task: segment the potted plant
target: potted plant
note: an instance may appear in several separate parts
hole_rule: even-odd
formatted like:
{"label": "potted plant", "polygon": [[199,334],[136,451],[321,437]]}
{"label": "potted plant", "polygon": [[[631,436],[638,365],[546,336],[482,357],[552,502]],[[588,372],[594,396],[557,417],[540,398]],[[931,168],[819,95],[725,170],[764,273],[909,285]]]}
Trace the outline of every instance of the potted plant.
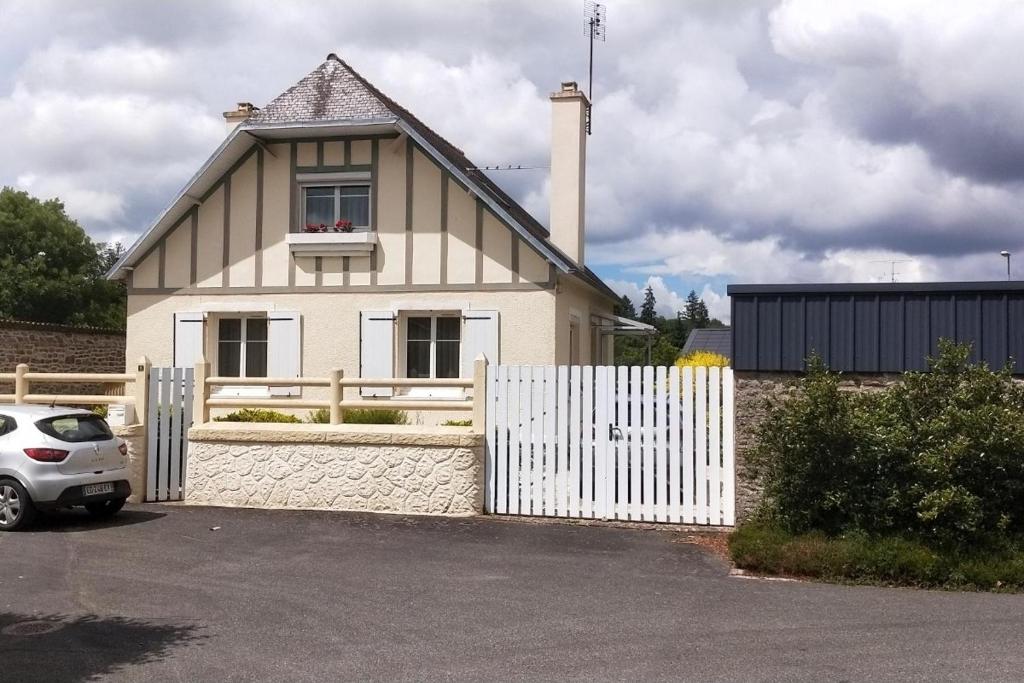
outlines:
{"label": "potted plant", "polygon": [[334,232],[350,233],[353,232],[353,226],[352,221],[344,219],[339,219],[335,224],[334,228]]}

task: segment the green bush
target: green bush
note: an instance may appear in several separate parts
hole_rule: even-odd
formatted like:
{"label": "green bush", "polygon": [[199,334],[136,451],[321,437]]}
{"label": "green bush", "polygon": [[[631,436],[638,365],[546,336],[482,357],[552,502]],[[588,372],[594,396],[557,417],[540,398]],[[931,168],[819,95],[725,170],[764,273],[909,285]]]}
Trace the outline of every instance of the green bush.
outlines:
{"label": "green bush", "polygon": [[824,532],[828,537],[858,532],[912,538],[940,548],[995,547],[1024,533],[1024,389],[1013,381],[1008,369],[992,372],[985,365],[970,363],[970,347],[941,340],[939,356],[930,360],[930,372],[904,374],[903,381],[884,390],[857,393],[841,389],[840,375],[825,370],[819,359],[811,359],[808,373],[787,397],[770,403],[758,432],[759,444],[752,456],[752,463],[765,482],[766,517],[789,533]]}
{"label": "green bush", "polygon": [[268,409],[256,409],[246,408],[228,414],[224,416],[214,418],[214,421],[221,422],[248,422],[271,423],[301,423],[301,420],[295,416]]}
{"label": "green bush", "polygon": [[304,422],[315,424],[330,424],[330,410],[327,408],[319,408],[309,412]]}
{"label": "green bush", "polygon": [[443,426],[470,427],[473,425],[472,419],[452,419],[446,420],[443,424]]}
{"label": "green bush", "polygon": [[831,537],[819,531],[800,534],[791,533],[771,524],[756,522],[743,525],[731,535],[729,543],[730,555],[738,567],[758,572],[858,583],[875,583],[936,588],[1024,591],[1024,551],[1018,546],[999,549],[974,549],[959,551],[938,550],[921,541],[899,536],[871,536],[860,531]]}
{"label": "green bush", "polygon": [[407,415],[404,411],[392,409],[350,409],[343,411],[343,420],[345,423],[358,424],[371,424],[404,425],[408,423],[408,419]]}

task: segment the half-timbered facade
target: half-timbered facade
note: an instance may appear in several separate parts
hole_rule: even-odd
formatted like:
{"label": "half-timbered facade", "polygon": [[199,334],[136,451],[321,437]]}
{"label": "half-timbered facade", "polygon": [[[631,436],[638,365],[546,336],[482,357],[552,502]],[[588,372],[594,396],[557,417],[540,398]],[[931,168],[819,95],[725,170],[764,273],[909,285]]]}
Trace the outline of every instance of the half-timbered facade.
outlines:
{"label": "half-timbered facade", "polygon": [[[234,127],[213,155],[114,268],[109,276],[126,280],[128,288],[127,359],[148,355],[154,364],[187,367],[206,357],[216,375],[241,377],[323,375],[331,368],[366,377],[467,377],[475,356],[483,352],[491,362],[528,364],[601,363],[611,356],[614,293],[583,264],[583,204],[586,98],[570,83],[553,96],[552,231],[542,226],[450,144],[332,54],[315,71],[261,109],[245,104],[225,116]],[[299,387],[277,389],[238,386],[237,392],[298,394]],[[373,389],[373,395],[390,395],[390,389]]]}

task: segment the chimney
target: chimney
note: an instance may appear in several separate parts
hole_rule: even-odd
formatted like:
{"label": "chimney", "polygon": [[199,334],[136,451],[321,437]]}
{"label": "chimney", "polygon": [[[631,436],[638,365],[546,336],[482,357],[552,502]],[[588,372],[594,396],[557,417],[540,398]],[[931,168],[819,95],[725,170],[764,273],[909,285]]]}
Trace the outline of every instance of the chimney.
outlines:
{"label": "chimney", "polygon": [[562,82],[560,91],[551,95],[552,111],[550,187],[550,233],[552,242],[580,266],[584,263],[586,146],[586,117],[589,101],[578,88],[576,82]]}
{"label": "chimney", "polygon": [[258,110],[252,103],[246,102],[238,102],[236,110],[232,111],[224,112],[223,116],[226,121],[227,127],[227,133],[230,134],[239,124],[243,122],[253,113]]}

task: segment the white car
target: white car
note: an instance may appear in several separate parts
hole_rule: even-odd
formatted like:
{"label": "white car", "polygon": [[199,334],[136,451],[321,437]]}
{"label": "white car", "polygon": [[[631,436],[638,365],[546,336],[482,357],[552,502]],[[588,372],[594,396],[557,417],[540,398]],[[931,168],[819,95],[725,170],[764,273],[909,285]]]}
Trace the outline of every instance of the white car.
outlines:
{"label": "white car", "polygon": [[131,491],[128,476],[127,446],[123,440],[114,436],[103,417],[81,409],[30,405],[0,406],[0,532],[22,529],[31,524],[38,511],[83,505],[94,516],[105,517],[114,515],[122,508]]}

